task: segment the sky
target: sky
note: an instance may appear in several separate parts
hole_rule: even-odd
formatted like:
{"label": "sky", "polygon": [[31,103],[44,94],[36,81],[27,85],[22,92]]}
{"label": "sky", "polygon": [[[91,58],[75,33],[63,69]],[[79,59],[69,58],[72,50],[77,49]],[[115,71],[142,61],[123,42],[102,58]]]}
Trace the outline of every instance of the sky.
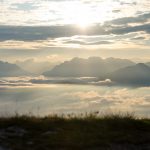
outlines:
{"label": "sky", "polygon": [[[26,70],[25,66],[33,72],[37,69],[39,74],[43,73],[43,70],[49,69],[62,62],[77,57],[85,58],[94,56],[99,57],[106,58],[110,57],[130,59],[137,62],[150,62],[150,0],[0,0],[0,60],[16,63]],[[99,85],[103,86],[108,85],[113,85],[112,81],[108,79],[98,82],[99,83],[94,82],[89,86],[85,86],[78,85],[79,81],[85,80],[86,78],[76,80],[68,79],[68,81],[75,82],[76,86],[68,85],[51,85],[52,81],[41,76],[39,77],[32,78],[27,77],[24,79],[21,77],[15,79],[11,77],[7,79],[0,79],[0,102],[1,112],[7,111],[14,111],[16,109],[17,101],[19,101],[18,108],[19,107],[21,111],[27,111],[29,112],[34,108],[36,112],[39,104],[43,113],[43,114],[49,112],[50,108],[54,111],[60,111],[85,110],[104,108],[120,108],[122,111],[128,108],[142,114],[149,114],[149,108],[150,104],[149,97],[149,87],[129,88],[119,87],[119,89],[107,87],[105,89],[93,85]],[[47,85],[42,85],[44,81]],[[49,88],[52,86],[51,91]],[[22,101],[20,101],[20,96]]]}
{"label": "sky", "polygon": [[33,59],[37,61],[48,61],[52,63],[59,62],[76,57],[82,57],[99,56],[104,58],[109,57],[116,57],[132,59],[132,60],[145,62],[150,60],[150,1],[148,0],[82,0],[12,0],[0,0],[0,60],[3,60],[11,62],[29,60]]}

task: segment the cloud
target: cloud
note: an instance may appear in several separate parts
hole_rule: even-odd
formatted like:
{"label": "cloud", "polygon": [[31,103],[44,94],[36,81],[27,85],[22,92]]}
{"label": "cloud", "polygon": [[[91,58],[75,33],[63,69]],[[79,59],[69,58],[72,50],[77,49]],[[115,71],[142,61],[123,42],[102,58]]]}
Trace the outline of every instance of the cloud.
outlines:
{"label": "cloud", "polygon": [[[69,25],[65,24],[45,26],[31,26],[23,25],[25,26],[7,25],[0,25],[0,43],[2,48],[9,48],[9,47],[25,49],[36,49],[40,47],[78,47],[87,48],[87,46],[90,48],[97,48],[116,47],[125,47],[125,45],[137,47],[141,44],[144,46],[149,46],[148,43],[149,37],[146,42],[144,38],[143,39],[133,35],[129,38],[126,37],[131,35],[132,33],[141,34],[146,33],[148,38],[150,33],[150,27],[149,20],[150,12],[143,12],[145,13],[140,12],[139,14],[135,14],[132,16],[124,17],[122,16],[119,18],[106,21],[102,24],[98,23],[88,27],[83,31],[79,26],[75,25]],[[22,5],[27,4],[32,2],[28,1],[25,1],[22,3],[13,3],[13,5]],[[136,42],[136,40],[140,40],[140,43]],[[37,4],[33,2],[33,6]],[[93,37],[97,37],[95,41]],[[79,39],[74,38],[78,36]]]}
{"label": "cloud", "polygon": [[117,100],[108,99],[107,96],[103,95],[105,94],[101,94],[97,91],[94,91],[90,90],[92,91],[88,90],[90,91],[81,91],[77,92],[65,93],[64,96],[67,97],[73,98],[75,97],[79,99],[80,101],[80,106],[83,106],[79,108],[82,109],[86,109],[83,107],[87,107],[89,109],[93,108],[93,110],[96,109],[100,110],[98,109],[102,108],[101,109],[108,107],[107,108],[111,106],[113,106],[117,104]]}
{"label": "cloud", "polygon": [[[109,27],[105,26],[95,25],[90,27],[86,30],[84,31],[80,30],[77,26],[72,25],[56,26],[41,26],[35,27],[37,26],[32,27],[26,26],[21,27],[17,26],[0,26],[0,41],[8,41],[12,40],[17,41],[39,41],[64,37],[70,37],[78,35],[79,36],[98,36],[116,34],[114,35],[119,35],[131,33],[144,31],[145,32],[148,34],[150,33],[150,24],[144,24],[142,25],[130,26],[116,27],[110,26],[108,30],[107,28]],[[67,41],[67,43],[71,43],[87,45],[100,44],[110,44],[111,42],[107,40],[108,41],[105,41],[101,40],[103,41],[88,42],[86,43],[82,41]]]}
{"label": "cloud", "polygon": [[90,83],[94,85],[105,86],[111,86],[115,84],[114,82],[109,79],[106,79],[102,81],[92,82]]}
{"label": "cloud", "polygon": [[18,27],[20,26],[0,26],[0,41],[14,40],[19,41],[32,41],[41,40],[45,40],[49,38],[55,38],[66,37],[70,37],[76,35],[93,35],[106,34],[104,29],[98,25],[95,26],[90,28],[86,31],[81,31],[77,26],[73,25],[66,25],[62,26],[36,26],[32,27],[26,26]]}
{"label": "cloud", "polygon": [[145,87],[142,85],[136,85],[136,87],[134,84],[127,84],[125,85],[120,83],[114,82],[109,79],[107,79],[103,81],[97,81],[96,83],[97,78],[93,77],[89,78],[84,77],[82,78],[54,78],[38,77],[29,77],[31,78],[23,79],[19,79],[18,77],[18,80],[14,80],[14,78],[2,80],[0,82],[0,86],[5,86],[3,87],[8,86],[37,86],[35,85],[40,86],[40,85],[42,86],[56,84],[60,84],[65,85],[63,84],[78,85],[90,85],[110,87],[111,85],[111,87],[120,86],[118,85],[122,86],[124,85],[125,86],[134,87],[134,85],[137,89],[137,87]]}
{"label": "cloud", "polygon": [[115,13],[121,12],[121,10],[116,10],[118,9],[111,11]]}
{"label": "cloud", "polygon": [[[1,10],[0,11],[0,48],[1,58],[9,60],[14,59],[27,59],[27,57],[36,57],[40,58],[39,55],[45,56],[53,54],[62,55],[66,55],[65,57],[70,57],[79,56],[80,51],[83,57],[87,57],[89,55],[100,55],[104,57],[108,57],[112,56],[119,57],[131,57],[143,55],[148,56],[149,52],[148,51],[150,44],[149,40],[150,38],[150,22],[149,18],[150,12],[149,10],[150,6],[150,2],[146,0],[139,1],[133,0],[135,1],[111,0],[106,1],[104,0],[96,0],[92,1],[86,0],[51,0],[53,1],[41,0],[36,1],[34,0],[12,0],[14,1],[7,0],[3,1],[0,1]],[[80,24],[84,24],[88,23],[85,28],[81,27]],[[96,50],[91,53],[90,50]]]}
{"label": "cloud", "polygon": [[148,35],[150,32],[150,24],[146,24],[142,25],[132,26],[122,27],[114,28],[114,29],[109,31],[109,32],[117,35],[117,34],[121,35],[119,34],[125,34],[137,32],[143,31],[147,33]]}
{"label": "cloud", "polygon": [[72,77],[68,78],[70,77],[64,78],[47,78],[45,77],[41,79],[40,78],[38,79],[39,78],[35,79],[31,79],[30,82],[34,84],[80,84],[78,85],[82,84],[84,85],[88,84],[92,84],[90,82],[97,80],[97,78],[95,77],[84,77],[78,78]]}
{"label": "cloud", "polygon": [[36,6],[35,3],[31,2],[27,2],[29,1],[21,3],[13,3],[10,8],[11,9],[17,10],[30,11],[38,8],[40,6]]}
{"label": "cloud", "polygon": [[23,78],[19,77],[10,77],[6,78],[1,78],[0,83],[0,88],[7,88],[22,87],[28,87],[32,86],[32,83],[28,82],[29,77],[23,77],[25,78],[21,77]]}
{"label": "cloud", "polygon": [[134,37],[129,40],[145,40],[146,38],[147,37],[140,36],[138,37]]}
{"label": "cloud", "polygon": [[[138,115],[143,115],[149,114],[149,107],[150,103],[149,98],[150,97],[149,93],[150,87],[133,88],[125,87],[105,87],[89,86],[85,86],[84,85],[82,89],[81,86],[65,85],[58,85],[54,84],[48,85],[49,84],[44,85],[39,83],[40,84],[31,84],[30,81],[33,77],[22,77],[18,78],[1,78],[0,83],[0,110],[11,112],[16,109],[16,102],[19,107],[19,112],[29,112],[30,107],[33,113],[37,113],[37,107],[41,106],[40,107],[40,114],[43,115],[56,112],[58,113],[79,112],[99,111],[102,112],[116,112],[120,110],[123,112],[134,112]],[[42,77],[34,77],[34,79],[41,80],[45,80],[45,78],[41,76]],[[83,80],[92,80],[92,78],[84,77]],[[30,85],[27,84],[30,83]]]}
{"label": "cloud", "polygon": [[99,94],[95,91],[90,91],[88,92],[77,92],[72,94],[72,96],[78,97],[82,100],[87,100],[92,99],[99,98]]}
{"label": "cloud", "polygon": [[129,17],[124,17],[112,20],[112,21],[105,22],[106,24],[121,25],[125,26],[126,24],[135,23],[142,23],[142,24],[147,22],[150,21],[150,13],[144,13],[146,14],[137,15],[139,16]]}
{"label": "cloud", "polygon": [[[107,108],[111,107],[115,111],[120,110],[125,111],[129,111],[133,112],[138,110],[135,109],[139,108],[141,110],[147,106],[148,109],[149,103],[146,99],[148,95],[147,94],[143,95],[143,90],[141,89],[120,88],[113,89],[113,90],[112,89],[107,92],[103,93],[102,92],[95,90],[97,91],[92,90],[76,92],[66,93],[65,96],[72,97],[70,98],[76,97],[88,104],[90,107],[102,108]],[[147,92],[149,88],[147,88],[146,90]],[[139,94],[136,93],[138,92]]]}
{"label": "cloud", "polygon": [[60,84],[66,84],[83,85],[93,85],[104,86],[108,86],[112,85],[112,81],[108,79],[107,79],[103,81],[95,82],[95,81],[99,79],[95,77],[88,77],[72,78],[74,77],[66,78],[47,78],[43,76],[39,76],[35,77],[11,77],[1,78],[0,83],[0,85],[1,87],[10,86],[10,87],[17,86],[15,87],[20,86],[30,86],[43,85]]}
{"label": "cloud", "polygon": [[[82,18],[83,19],[88,18],[85,20],[90,20],[90,22],[95,23],[104,23],[104,21],[107,21],[113,19],[120,18],[124,17],[124,13],[128,17],[136,15],[137,11],[140,9],[142,13],[148,12],[150,4],[148,0],[139,1],[133,0],[135,1],[125,1],[127,2],[122,1],[108,0],[109,1],[101,0],[96,0],[92,1],[86,0],[49,0],[51,1],[45,0],[37,0],[39,1],[33,0],[25,0],[19,1],[21,0],[17,0],[9,1],[11,0],[7,0],[3,1],[0,1],[1,8],[0,19],[1,17],[0,24],[7,25],[45,25],[68,24],[68,22],[72,24],[78,23]],[[79,21],[79,17],[81,17],[81,18]],[[24,16],[23,18],[21,17]]]}
{"label": "cloud", "polygon": [[90,42],[86,42],[75,40],[72,40],[65,42],[69,44],[74,44],[87,45],[102,45],[105,44],[103,45],[108,44],[112,44],[113,42],[108,41],[104,41]]}

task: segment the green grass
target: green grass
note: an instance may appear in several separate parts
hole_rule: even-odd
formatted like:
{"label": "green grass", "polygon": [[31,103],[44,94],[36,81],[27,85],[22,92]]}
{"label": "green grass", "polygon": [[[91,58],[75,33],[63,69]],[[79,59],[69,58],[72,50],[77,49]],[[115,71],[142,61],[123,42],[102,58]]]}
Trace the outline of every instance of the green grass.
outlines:
{"label": "green grass", "polygon": [[[5,117],[0,118],[0,144],[4,147],[11,148],[11,150],[49,150],[53,149],[60,150],[75,150],[79,149],[84,150],[104,150],[131,150],[150,150],[150,119],[139,119],[129,114],[121,115],[123,114],[115,114],[99,116],[95,113],[89,114],[74,116],[76,115],[58,116],[56,115],[44,117],[25,116]],[[24,130],[23,135],[18,135],[20,131],[16,131],[19,129]],[[12,127],[16,129],[15,131]]]}

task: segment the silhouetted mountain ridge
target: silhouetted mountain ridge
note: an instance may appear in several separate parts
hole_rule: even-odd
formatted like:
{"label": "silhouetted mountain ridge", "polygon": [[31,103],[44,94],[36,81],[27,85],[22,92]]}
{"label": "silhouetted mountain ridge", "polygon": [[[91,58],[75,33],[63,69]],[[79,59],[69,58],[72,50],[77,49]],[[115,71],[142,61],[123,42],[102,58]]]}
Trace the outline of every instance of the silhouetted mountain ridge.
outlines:
{"label": "silhouetted mountain ridge", "polygon": [[128,66],[134,65],[135,63],[131,61],[126,59],[112,58],[103,59],[99,57],[90,57],[87,59],[76,57],[69,61],[64,61],[66,62],[62,63],[61,64],[56,66],[51,70],[45,72],[42,74],[46,76],[69,77],[83,77],[88,76],[95,77],[104,76],[109,73],[117,70],[118,69]]}

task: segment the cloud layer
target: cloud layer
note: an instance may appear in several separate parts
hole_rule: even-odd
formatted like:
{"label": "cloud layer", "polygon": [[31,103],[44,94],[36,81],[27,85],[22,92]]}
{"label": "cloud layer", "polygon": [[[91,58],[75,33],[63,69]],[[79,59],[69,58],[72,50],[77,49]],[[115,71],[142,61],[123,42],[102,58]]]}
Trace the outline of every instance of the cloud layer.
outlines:
{"label": "cloud layer", "polygon": [[[143,61],[149,55],[150,39],[150,10],[149,12],[150,2],[147,0],[142,1],[138,0],[128,1],[124,2],[123,0],[97,0],[93,1],[85,0],[51,0],[53,1],[41,0],[36,1],[34,0],[16,0],[12,1],[8,0],[5,1],[1,0],[0,3],[1,8],[0,13],[0,55],[2,59],[7,59],[11,61],[15,59],[22,59],[37,58],[40,60],[39,56],[45,57],[46,56],[57,55],[61,58],[71,58],[77,55],[86,55],[86,57],[92,55],[100,55],[104,57],[114,56],[115,55],[120,57],[124,56],[129,57],[142,57]],[[82,49],[82,53],[77,51]],[[96,50],[92,52],[88,50]]]}
{"label": "cloud layer", "polygon": [[[121,112],[134,112],[138,115],[143,116],[149,115],[150,111],[149,110],[150,103],[149,99],[150,97],[149,92],[150,88],[148,87],[135,88],[121,87],[108,87],[92,86],[64,85],[66,84],[60,85],[53,84],[51,85],[42,85],[42,84],[34,86],[34,85],[23,86],[21,82],[29,80],[29,78],[23,78],[18,81],[14,79],[12,83],[12,79],[5,81],[5,84],[9,82],[11,85],[0,86],[0,115],[7,114],[12,114],[16,112],[20,113],[24,113],[28,114],[30,112],[37,115],[45,115],[51,113],[70,113],[74,112],[76,113],[96,111],[105,112],[109,113],[114,112],[121,110]],[[3,81],[0,81],[1,84],[4,83],[4,78]],[[12,85],[13,84],[18,85],[18,86]]]}

